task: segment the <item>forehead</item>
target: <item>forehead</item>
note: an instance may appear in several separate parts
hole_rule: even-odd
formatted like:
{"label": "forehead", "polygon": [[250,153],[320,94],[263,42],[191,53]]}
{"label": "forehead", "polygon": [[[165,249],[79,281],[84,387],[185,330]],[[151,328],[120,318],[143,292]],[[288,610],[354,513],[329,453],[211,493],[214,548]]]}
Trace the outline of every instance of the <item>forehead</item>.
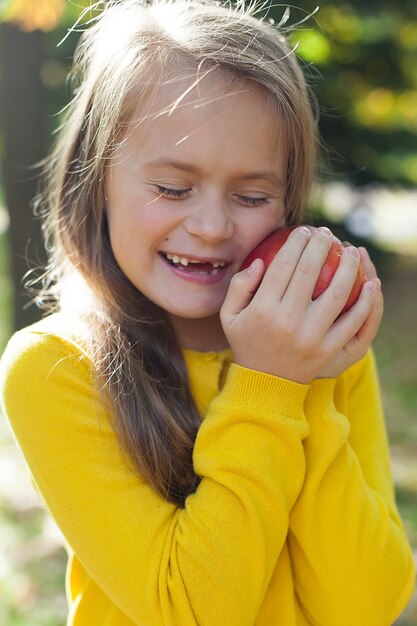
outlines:
{"label": "forehead", "polygon": [[170,144],[177,146],[199,135],[207,141],[207,134],[211,132],[213,141],[221,132],[238,135],[240,133],[249,136],[254,127],[268,137],[268,145],[276,144],[282,146],[285,130],[276,106],[264,88],[255,82],[234,75],[217,67],[211,67],[207,69],[184,68],[168,76],[156,87],[148,93],[148,97],[136,102],[136,112],[131,121],[124,143],[131,145],[155,143]]}

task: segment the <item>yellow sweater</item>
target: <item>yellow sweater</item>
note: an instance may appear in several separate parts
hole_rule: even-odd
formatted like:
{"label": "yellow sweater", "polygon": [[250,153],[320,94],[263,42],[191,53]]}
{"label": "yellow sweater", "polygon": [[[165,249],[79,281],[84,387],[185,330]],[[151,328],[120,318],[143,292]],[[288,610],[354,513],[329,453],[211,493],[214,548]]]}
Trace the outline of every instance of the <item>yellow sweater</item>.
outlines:
{"label": "yellow sweater", "polygon": [[166,502],[128,469],[123,460],[107,414],[94,385],[91,364],[79,340],[72,336],[62,315],[56,314],[13,336],[1,362],[1,391],[5,410],[43,499],[66,538],[69,555],[67,578],[70,626],[302,626],[389,626],[406,605],[415,584],[412,556],[395,506],[386,437],[373,358],[370,354],[336,380],[319,380],[305,386],[232,364],[232,352],[210,353],[184,352],[193,393],[203,420],[194,447],[195,470],[203,478],[195,494],[188,497],[184,510]]}

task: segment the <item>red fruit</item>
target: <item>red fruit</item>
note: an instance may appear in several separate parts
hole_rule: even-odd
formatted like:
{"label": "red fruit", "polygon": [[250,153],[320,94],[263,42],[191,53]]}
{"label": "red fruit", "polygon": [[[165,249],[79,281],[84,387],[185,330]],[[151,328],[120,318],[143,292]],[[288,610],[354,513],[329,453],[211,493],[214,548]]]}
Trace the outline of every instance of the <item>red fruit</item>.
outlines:
{"label": "red fruit", "polygon": [[[261,258],[264,262],[267,269],[275,256],[287,239],[289,235],[297,226],[291,226],[278,229],[273,232],[252,250],[243,263],[241,270],[247,267],[257,258]],[[344,249],[343,245],[335,240],[332,244],[327,257],[322,267],[312,295],[312,300],[318,298],[329,285],[338,266]],[[345,305],[340,314],[341,315],[349,310],[357,300],[360,294],[363,285],[367,279],[363,266],[360,264],[355,282]]]}

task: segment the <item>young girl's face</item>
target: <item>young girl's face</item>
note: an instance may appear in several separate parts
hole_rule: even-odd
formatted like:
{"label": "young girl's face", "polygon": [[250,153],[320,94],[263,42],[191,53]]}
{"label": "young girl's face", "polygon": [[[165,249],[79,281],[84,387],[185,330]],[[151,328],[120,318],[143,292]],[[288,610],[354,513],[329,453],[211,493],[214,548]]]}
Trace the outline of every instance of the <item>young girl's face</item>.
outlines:
{"label": "young girl's face", "polygon": [[106,180],[107,211],[112,249],[119,266],[134,285],[151,300],[167,311],[171,316],[193,320],[217,315],[224,300],[231,278],[252,248],[276,227],[284,224],[285,173],[287,156],[278,121],[259,86],[249,83],[226,92],[225,81],[208,76],[190,91],[172,111],[163,113],[185,91],[184,82],[165,86],[153,104],[152,113],[130,136],[108,173]]}

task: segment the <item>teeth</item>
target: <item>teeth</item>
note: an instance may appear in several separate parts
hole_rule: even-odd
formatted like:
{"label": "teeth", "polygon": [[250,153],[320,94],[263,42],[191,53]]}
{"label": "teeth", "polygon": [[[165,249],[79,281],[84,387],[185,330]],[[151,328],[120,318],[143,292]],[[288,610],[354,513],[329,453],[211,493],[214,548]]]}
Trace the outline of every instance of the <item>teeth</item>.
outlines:
{"label": "teeth", "polygon": [[[189,264],[194,264],[203,263],[200,260],[188,259],[185,257],[180,257],[174,254],[165,253],[166,258],[176,264],[180,264],[186,267]],[[214,269],[218,269],[220,267],[224,267],[226,264],[226,262],[221,261],[212,263]]]}

